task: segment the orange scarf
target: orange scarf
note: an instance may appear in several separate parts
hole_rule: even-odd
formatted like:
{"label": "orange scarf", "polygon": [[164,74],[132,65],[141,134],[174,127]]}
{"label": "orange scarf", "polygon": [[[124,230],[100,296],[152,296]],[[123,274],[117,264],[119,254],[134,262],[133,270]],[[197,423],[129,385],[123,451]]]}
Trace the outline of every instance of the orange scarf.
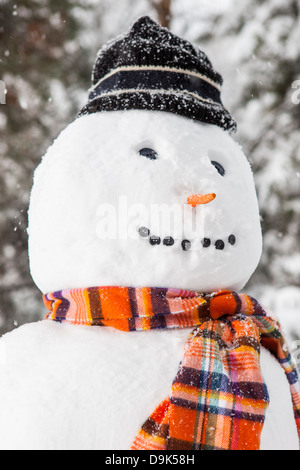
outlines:
{"label": "orange scarf", "polygon": [[260,371],[260,346],[267,348],[277,359],[285,371],[290,387],[298,433],[300,429],[300,393],[297,371],[293,364],[279,324],[252,297],[227,291],[204,295],[200,293],[170,289],[148,288],[98,287],[94,288],[67,290],[45,295],[44,300],[49,312],[46,318],[54,321],[85,325],[109,326],[124,331],[195,327],[187,342],[183,358],[170,390],[170,394],[144,423],[137,435],[132,446],[134,450],[213,450],[256,450],[260,448],[260,438],[269,401],[268,392]]}

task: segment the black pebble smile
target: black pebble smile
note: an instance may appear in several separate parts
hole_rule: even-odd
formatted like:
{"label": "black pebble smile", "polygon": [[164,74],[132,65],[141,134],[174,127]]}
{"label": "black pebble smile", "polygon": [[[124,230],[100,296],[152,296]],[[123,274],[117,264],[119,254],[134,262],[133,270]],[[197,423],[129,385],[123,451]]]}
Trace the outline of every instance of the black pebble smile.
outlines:
{"label": "black pebble smile", "polygon": [[183,240],[181,245],[182,245],[183,252],[184,251],[189,251],[191,248],[191,242],[188,240]]}
{"label": "black pebble smile", "polygon": [[172,237],[168,237],[163,240],[163,244],[166,246],[173,246],[175,242],[175,241]]}
{"label": "black pebble smile", "polygon": [[218,250],[223,250],[225,248],[225,244],[223,240],[217,240],[215,244],[215,248]]}
{"label": "black pebble smile", "polygon": [[139,233],[142,238],[146,238],[150,235],[150,231],[149,229],[145,227],[141,227],[139,230]]}
{"label": "black pebble smile", "polygon": [[150,244],[153,245],[160,245],[161,241],[161,238],[157,236],[151,236],[150,239]]}
{"label": "black pebble smile", "polygon": [[[224,250],[225,248],[225,243],[223,240],[219,239],[215,242],[215,249],[220,250]],[[212,244],[211,239],[207,238],[205,238],[202,240],[202,244],[204,248],[209,248],[211,245]],[[236,238],[235,235],[231,234],[228,238],[228,243],[233,246],[236,242]]]}
{"label": "black pebble smile", "polygon": [[[145,239],[149,239],[150,245],[154,246],[158,246],[162,242],[164,246],[169,247],[175,245],[175,240],[171,236],[163,239],[163,243],[159,236],[149,235],[151,234],[150,230],[146,227],[141,227],[138,231],[141,238]],[[226,246],[224,240],[218,239],[214,244],[215,249],[220,251],[224,250]],[[190,251],[192,247],[192,243],[188,240],[183,240],[181,244],[183,251]],[[212,245],[212,241],[208,238],[204,238],[202,241],[203,248],[208,248]],[[236,242],[236,236],[232,234],[228,238],[228,243],[233,246]]]}
{"label": "black pebble smile", "polygon": [[211,240],[207,238],[204,238],[202,242],[203,247],[206,248],[210,247],[211,243]]}

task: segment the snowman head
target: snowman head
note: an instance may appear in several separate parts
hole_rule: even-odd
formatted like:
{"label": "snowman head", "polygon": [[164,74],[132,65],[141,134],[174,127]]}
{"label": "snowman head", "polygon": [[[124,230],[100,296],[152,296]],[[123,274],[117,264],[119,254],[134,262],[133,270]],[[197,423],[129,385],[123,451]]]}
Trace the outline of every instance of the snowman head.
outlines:
{"label": "snowman head", "polygon": [[260,259],[262,244],[258,205],[250,166],[242,150],[229,133],[236,126],[230,115],[224,108],[220,98],[221,77],[215,72],[206,56],[194,46],[173,35],[148,18],[142,18],[133,27],[129,34],[106,46],[98,56],[93,76],[94,83],[89,102],[75,121],[65,129],[49,150],[35,174],[29,213],[29,245],[31,272],[38,287],[45,293],[63,289],[101,286],[166,287],[210,292],[222,289],[240,290],[252,275]]}

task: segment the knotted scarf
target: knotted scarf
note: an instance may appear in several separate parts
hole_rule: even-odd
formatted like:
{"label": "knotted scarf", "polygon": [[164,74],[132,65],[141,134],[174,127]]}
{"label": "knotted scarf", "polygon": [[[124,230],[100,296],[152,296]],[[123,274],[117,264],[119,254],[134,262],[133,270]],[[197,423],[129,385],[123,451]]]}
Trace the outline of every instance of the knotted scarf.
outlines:
{"label": "knotted scarf", "polygon": [[290,388],[298,434],[300,430],[300,392],[297,373],[279,324],[257,301],[248,295],[225,291],[209,294],[170,289],[150,288],[98,287],[92,288],[67,290],[45,295],[44,300],[49,312],[45,318],[59,322],[69,322],[73,324],[111,327],[124,331],[137,331],[174,328],[194,328],[187,341],[182,360],[168,396],[145,422],[139,431],[132,445],[133,450],[256,450],[260,448],[260,438],[269,401],[268,391],[262,377],[260,366],[260,346],[262,345],[272,353],[284,369]]}

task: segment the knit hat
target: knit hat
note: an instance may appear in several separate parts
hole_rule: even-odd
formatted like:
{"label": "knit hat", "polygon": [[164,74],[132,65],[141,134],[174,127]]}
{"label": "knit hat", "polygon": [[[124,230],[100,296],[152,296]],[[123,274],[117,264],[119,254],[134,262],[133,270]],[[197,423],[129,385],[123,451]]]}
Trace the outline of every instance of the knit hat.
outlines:
{"label": "knit hat", "polygon": [[162,27],[149,17],[142,17],[136,22],[128,33],[110,42],[100,50],[94,67],[92,76],[93,86],[90,91],[88,104],[80,112],[79,116],[104,111],[127,110],[133,109],[156,110],[170,112],[206,123],[214,124],[226,130],[236,131],[236,124],[230,114],[224,107],[221,100],[221,88],[223,81],[221,75],[216,72],[206,54],[193,44],[176,36],[167,29]]}

